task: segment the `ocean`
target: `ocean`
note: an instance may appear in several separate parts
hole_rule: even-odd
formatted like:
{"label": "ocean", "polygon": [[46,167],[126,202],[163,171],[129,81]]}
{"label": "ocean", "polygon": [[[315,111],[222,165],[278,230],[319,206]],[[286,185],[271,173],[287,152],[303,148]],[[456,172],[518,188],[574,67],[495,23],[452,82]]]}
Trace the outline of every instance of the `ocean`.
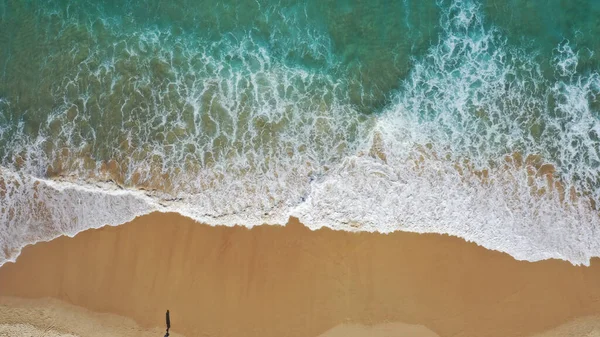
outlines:
{"label": "ocean", "polygon": [[600,251],[600,1],[384,0],[267,0],[216,1],[193,0],[0,0],[0,264],[15,260],[24,245],[103,226],[123,224],[137,216],[156,211],[179,213],[210,225],[238,225],[285,224],[291,215],[313,230],[324,227],[345,231],[447,233],[528,261],[556,258],[587,265]]}

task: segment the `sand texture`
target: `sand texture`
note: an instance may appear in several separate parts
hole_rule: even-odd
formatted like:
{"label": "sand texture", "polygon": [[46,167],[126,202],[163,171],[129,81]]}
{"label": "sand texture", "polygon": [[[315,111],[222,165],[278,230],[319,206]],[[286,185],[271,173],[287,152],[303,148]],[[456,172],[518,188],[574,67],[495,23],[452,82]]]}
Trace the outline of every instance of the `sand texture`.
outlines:
{"label": "sand texture", "polygon": [[[575,266],[563,261],[552,260],[533,263],[518,261],[505,254],[488,250],[458,238],[443,235],[406,233],[380,234],[338,232],[326,229],[311,231],[293,219],[287,226],[231,227],[209,227],[175,214],[154,213],[137,219],[125,225],[85,231],[72,238],[62,237],[53,241],[26,247],[16,263],[10,263],[0,268],[0,295],[31,299],[50,297],[100,313],[108,313],[133,319],[143,330],[164,328],[164,310],[171,309],[173,330],[186,336],[308,337],[369,336],[474,336],[528,336],[544,332],[541,336],[560,336],[555,330],[580,328],[591,336],[599,330],[595,316],[600,315],[600,265],[595,258],[590,267]],[[13,319],[10,324],[30,322]]]}

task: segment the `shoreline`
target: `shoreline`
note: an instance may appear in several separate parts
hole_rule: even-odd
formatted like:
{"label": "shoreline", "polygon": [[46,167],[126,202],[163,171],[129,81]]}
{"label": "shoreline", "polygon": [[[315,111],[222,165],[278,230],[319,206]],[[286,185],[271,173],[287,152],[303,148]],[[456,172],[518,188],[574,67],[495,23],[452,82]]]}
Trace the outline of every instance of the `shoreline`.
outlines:
{"label": "shoreline", "polygon": [[600,260],[593,259],[590,267],[574,266],[565,261],[551,260],[536,262],[517,261],[507,254],[489,250],[459,238],[446,235],[397,232],[388,234],[343,232],[324,228],[313,231],[292,218],[286,226],[231,227],[203,225],[175,213],[151,213],[121,226],[87,230],[72,238],[64,237],[26,247],[16,263],[8,263],[0,268],[0,295],[32,299],[50,297],[97,312],[104,312],[132,318],[145,330],[164,326],[164,310],[171,310],[174,331],[189,337],[204,334],[211,336],[318,336],[342,324],[366,326],[393,323],[421,326],[441,336],[527,336],[553,328],[577,318],[600,314]]}
{"label": "shoreline", "polygon": [[[0,166],[0,191],[2,214],[6,222],[0,229],[0,242],[0,267],[7,262],[14,261],[24,246],[53,240],[61,236],[72,237],[88,229],[123,225],[138,217],[157,212],[166,213],[176,213],[197,222],[214,226],[241,226],[249,228],[261,225],[279,225],[287,223],[290,217],[302,219],[303,224],[312,230],[327,228],[337,231],[379,233],[384,234],[399,232],[448,235],[457,237],[489,249],[505,253],[518,260],[534,262],[550,259],[560,259],[575,265],[589,265],[591,259],[599,255],[594,230],[586,240],[587,228],[597,225],[598,214],[590,211],[585,205],[570,205],[567,213],[578,218],[572,218],[573,222],[558,222],[560,228],[570,228],[562,233],[547,230],[545,223],[513,223],[507,227],[503,227],[502,217],[492,216],[494,222],[482,222],[482,226],[462,225],[460,217],[449,222],[436,219],[435,214],[422,218],[408,219],[415,222],[403,223],[403,216],[394,216],[394,223],[367,216],[368,220],[364,223],[358,220],[362,216],[354,214],[353,204],[343,205],[327,198],[317,203],[310,199],[299,205],[259,214],[234,213],[214,217],[201,208],[194,207],[193,200],[172,199],[156,190],[132,189],[122,189],[113,180],[93,182],[85,180],[42,178],[17,173]],[[546,198],[544,203],[552,201],[549,195],[559,198],[561,189],[550,188],[555,185],[562,186],[559,181],[553,181],[548,175],[548,165],[538,167],[542,177],[546,178],[549,190],[537,196]],[[522,159],[520,155],[513,160],[515,167],[537,177],[539,172],[532,169],[535,159]],[[341,208],[340,212],[323,214],[321,207],[314,207],[315,203]],[[472,171],[471,176],[486,182],[489,171]],[[408,213],[417,214],[416,209],[429,208],[429,204],[421,204]],[[487,210],[502,208],[488,203]],[[63,201],[55,204],[57,194]],[[487,209],[484,203],[477,209]],[[533,185],[527,188],[538,188]],[[453,216],[461,212],[455,211]]]}

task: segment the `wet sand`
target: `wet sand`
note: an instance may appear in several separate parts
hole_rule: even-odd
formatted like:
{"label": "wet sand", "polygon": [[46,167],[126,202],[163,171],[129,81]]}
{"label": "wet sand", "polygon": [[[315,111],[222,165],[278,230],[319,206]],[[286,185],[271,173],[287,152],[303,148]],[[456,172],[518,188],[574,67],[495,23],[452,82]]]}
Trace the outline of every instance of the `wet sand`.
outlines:
{"label": "wet sand", "polygon": [[[164,310],[171,309],[173,330],[186,336],[322,336],[326,337],[351,336],[530,336],[548,330],[543,336],[580,336],[594,336],[598,333],[600,309],[600,262],[594,258],[590,267],[574,266],[566,262],[553,260],[533,263],[515,260],[506,254],[488,250],[458,238],[443,235],[404,233],[383,234],[338,232],[327,229],[311,231],[292,219],[287,226],[231,227],[209,227],[175,214],[154,213],[137,219],[125,225],[85,231],[74,238],[62,237],[50,242],[26,247],[16,263],[10,263],[0,268],[0,295],[28,299],[53,298],[100,313],[108,313],[133,319],[143,330],[162,329],[164,325]],[[28,314],[16,314],[15,303],[4,306],[0,321],[11,317],[10,324],[29,323]]]}

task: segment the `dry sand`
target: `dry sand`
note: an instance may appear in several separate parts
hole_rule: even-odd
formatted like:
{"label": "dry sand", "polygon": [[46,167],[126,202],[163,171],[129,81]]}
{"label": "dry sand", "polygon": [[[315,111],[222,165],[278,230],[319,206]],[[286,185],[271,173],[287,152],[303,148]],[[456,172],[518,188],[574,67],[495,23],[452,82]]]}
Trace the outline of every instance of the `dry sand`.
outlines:
{"label": "dry sand", "polygon": [[[165,332],[164,328],[145,329],[136,324],[132,319],[108,313],[96,313],[64,302],[56,299],[48,298],[31,300],[8,297],[0,297],[0,337],[109,337],[162,337]],[[170,337],[184,337],[173,332]]]}
{"label": "dry sand", "polygon": [[[505,254],[487,250],[461,239],[442,235],[405,233],[382,234],[338,232],[326,229],[312,232],[293,219],[287,226],[260,226],[250,230],[243,227],[212,227],[199,224],[176,214],[154,214],[141,217],[125,225],[86,231],[73,238],[64,237],[25,248],[17,263],[0,267],[0,295],[32,299],[51,297],[98,312],[109,313],[134,319],[140,331],[162,331],[165,309],[171,309],[173,330],[186,336],[310,337],[373,336],[474,336],[528,336],[552,329],[539,336],[598,336],[600,324],[600,262],[594,258],[591,267],[575,267],[564,261],[520,262]],[[27,309],[18,314],[19,304],[10,303],[1,308],[0,323],[11,317],[9,324],[28,323],[38,328]],[[56,323],[56,330],[87,337]],[[56,301],[55,307],[69,306]],[[44,305],[28,304],[32,308]]]}

